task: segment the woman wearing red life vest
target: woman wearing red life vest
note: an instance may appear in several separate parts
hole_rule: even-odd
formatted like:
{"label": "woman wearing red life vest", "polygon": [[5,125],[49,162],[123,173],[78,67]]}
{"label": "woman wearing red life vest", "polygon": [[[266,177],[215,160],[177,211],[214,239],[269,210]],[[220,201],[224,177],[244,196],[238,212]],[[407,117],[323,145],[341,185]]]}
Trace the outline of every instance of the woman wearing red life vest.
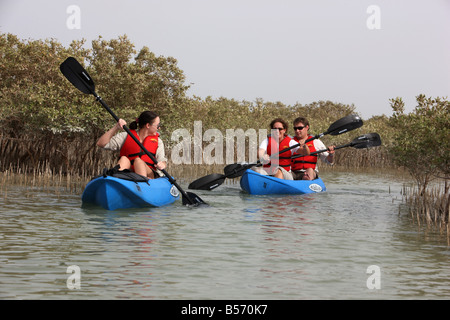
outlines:
{"label": "woman wearing red life vest", "polygon": [[283,152],[271,158],[271,155],[274,155],[284,149],[291,147],[297,143],[286,134],[288,127],[287,123],[282,118],[277,118],[270,123],[271,133],[260,145],[258,152],[258,156],[263,166],[254,168],[255,171],[265,175],[271,175],[280,179],[293,180],[291,172],[291,156],[295,151],[301,154],[309,154],[309,151],[305,145]]}
{"label": "woman wearing red life vest", "polygon": [[167,161],[164,150],[164,145],[157,131],[160,126],[160,118],[156,113],[149,111],[143,111],[137,120],[130,123],[129,127],[132,134],[139,139],[144,146],[146,150],[150,152],[157,160],[156,164],[152,161],[132,138],[125,132],[121,132],[116,134],[126,123],[123,119],[119,119],[115,126],[101,136],[97,142],[98,147],[110,150],[120,150],[120,158],[118,162],[119,170],[129,169],[141,175],[152,179],[161,175],[158,171],[166,168]]}
{"label": "woman wearing red life vest", "polygon": [[[334,146],[329,146],[327,152],[320,153],[315,155],[310,155],[293,159],[291,166],[292,173],[294,180],[315,180],[318,176],[317,161],[319,156],[322,161],[328,164],[333,164],[334,160]],[[295,137],[293,138],[296,142],[303,143],[312,136],[308,135],[309,126],[309,122],[306,118],[298,117],[293,121],[294,127]],[[307,143],[310,153],[317,151],[326,149],[325,145],[318,138]]]}

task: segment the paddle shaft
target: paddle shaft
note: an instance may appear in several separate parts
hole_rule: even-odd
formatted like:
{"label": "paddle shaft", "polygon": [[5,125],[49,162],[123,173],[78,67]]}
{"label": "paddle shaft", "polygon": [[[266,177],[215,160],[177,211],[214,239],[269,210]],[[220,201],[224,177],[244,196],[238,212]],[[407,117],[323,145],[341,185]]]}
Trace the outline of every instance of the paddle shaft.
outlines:
{"label": "paddle shaft", "polygon": [[[304,157],[312,155],[314,155],[329,151],[328,147],[327,149],[320,150],[310,153],[310,155],[296,155],[291,157],[291,159],[295,159],[300,157]],[[334,150],[336,150],[347,147],[354,145],[354,143],[349,143],[347,144],[335,147],[334,146]]]}
{"label": "paddle shaft", "polygon": [[[259,159],[256,163],[248,164],[241,168],[237,170],[233,173],[234,174],[241,171],[246,170],[254,166],[259,166],[263,165]],[[272,159],[280,154],[300,146],[300,143],[298,143],[294,145],[277,152],[270,156],[271,160]],[[319,138],[323,136],[325,134],[323,133],[318,135],[317,135],[308,139],[303,143],[306,144],[306,143]],[[232,175],[232,174],[227,175],[229,176]],[[226,174],[225,177],[227,176]]]}
{"label": "paddle shaft", "polygon": [[[368,139],[358,141],[354,141],[357,139],[349,143],[340,146],[334,147],[334,150],[336,150],[348,147],[352,147],[360,145],[365,144],[363,147],[359,147],[362,148],[369,147],[371,141]],[[372,142],[376,141],[374,145],[378,145],[381,144],[381,139],[380,141],[379,137],[377,133],[377,137],[372,138]],[[310,155],[314,155],[328,151],[329,151],[328,147],[327,149],[320,150],[310,153]],[[291,159],[294,159],[307,156],[308,155],[296,155],[291,157]],[[371,135],[375,135],[374,132],[373,134],[369,134]]]}
{"label": "paddle shaft", "polygon": [[[294,145],[277,152],[270,156],[271,160],[280,154],[300,146],[300,143],[298,143]],[[245,167],[243,168],[247,169],[253,166],[258,166],[262,165],[261,161],[259,160],[255,163],[245,165]],[[309,142],[318,138],[316,138],[317,136],[313,137],[312,137],[306,140],[305,143]],[[239,169],[235,171],[238,172],[242,170],[243,169]],[[321,137],[323,134],[319,136]]]}

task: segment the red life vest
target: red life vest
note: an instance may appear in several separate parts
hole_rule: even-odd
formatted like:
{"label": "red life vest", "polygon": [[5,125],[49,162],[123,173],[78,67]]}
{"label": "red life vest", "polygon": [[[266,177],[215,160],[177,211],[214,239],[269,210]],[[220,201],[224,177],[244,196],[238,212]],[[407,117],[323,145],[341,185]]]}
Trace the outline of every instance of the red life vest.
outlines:
{"label": "red life vest", "polygon": [[[317,160],[319,155],[315,154],[317,155],[312,155],[300,157],[298,158],[292,159],[291,170],[293,171],[304,170],[308,168],[316,169]],[[316,151],[314,144],[314,139],[306,144],[309,148],[310,152],[312,153]],[[299,142],[299,140],[297,137],[293,137],[295,141]],[[307,139],[313,137],[309,135]]]}
{"label": "red life vest", "polygon": [[[133,139],[129,134],[127,137],[120,151],[120,156],[126,156],[130,160],[132,164],[137,157],[139,157],[151,167],[155,167],[154,163],[151,159],[139,146]],[[151,136],[147,136],[142,143],[146,150],[154,156],[156,156],[156,151],[158,147],[158,140],[159,134],[157,133]],[[133,135],[139,140],[140,139],[136,130],[130,130]]]}
{"label": "red life vest", "polygon": [[[266,152],[270,157],[272,150],[272,144],[274,144],[274,152],[278,152],[284,149],[289,148],[289,144],[291,140],[291,138],[287,136],[278,144],[278,141],[277,141],[269,135],[268,138],[268,144]],[[278,154],[278,166],[283,167],[285,170],[290,171],[291,163],[291,151],[289,150]],[[270,163],[263,165],[263,167],[271,167]]]}

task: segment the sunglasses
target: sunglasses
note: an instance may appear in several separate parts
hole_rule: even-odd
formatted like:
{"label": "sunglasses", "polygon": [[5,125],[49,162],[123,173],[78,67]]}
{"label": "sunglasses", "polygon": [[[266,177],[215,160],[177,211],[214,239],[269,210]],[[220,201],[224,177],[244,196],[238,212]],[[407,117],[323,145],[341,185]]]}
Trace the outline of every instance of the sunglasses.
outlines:
{"label": "sunglasses", "polygon": [[272,128],[272,130],[278,130],[281,131],[286,129],[283,128]]}
{"label": "sunglasses", "polygon": [[298,130],[302,130],[306,127],[304,126],[299,126],[297,127],[293,127],[294,131]]}

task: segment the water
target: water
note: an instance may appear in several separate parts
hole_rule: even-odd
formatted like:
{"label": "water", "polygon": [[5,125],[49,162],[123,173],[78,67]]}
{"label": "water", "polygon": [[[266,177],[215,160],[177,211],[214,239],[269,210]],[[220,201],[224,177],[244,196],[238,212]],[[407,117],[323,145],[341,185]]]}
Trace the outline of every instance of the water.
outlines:
{"label": "water", "polygon": [[[330,299],[448,299],[450,295],[450,251],[444,236],[418,228],[405,213],[399,213],[401,182],[387,176],[333,172],[321,174],[328,188],[326,193],[298,196],[249,196],[240,191],[239,185],[223,185],[212,192],[194,191],[212,206],[205,208],[186,208],[179,202],[167,207],[125,210],[110,212],[97,208],[81,208],[80,194],[72,194],[61,188],[24,187],[12,184],[2,188],[0,203],[0,299],[253,299],[257,300]],[[68,267],[79,266],[80,282],[72,281],[74,273]],[[68,289],[70,284],[79,283],[80,288]],[[369,266],[376,266],[378,271],[368,273]]]}

